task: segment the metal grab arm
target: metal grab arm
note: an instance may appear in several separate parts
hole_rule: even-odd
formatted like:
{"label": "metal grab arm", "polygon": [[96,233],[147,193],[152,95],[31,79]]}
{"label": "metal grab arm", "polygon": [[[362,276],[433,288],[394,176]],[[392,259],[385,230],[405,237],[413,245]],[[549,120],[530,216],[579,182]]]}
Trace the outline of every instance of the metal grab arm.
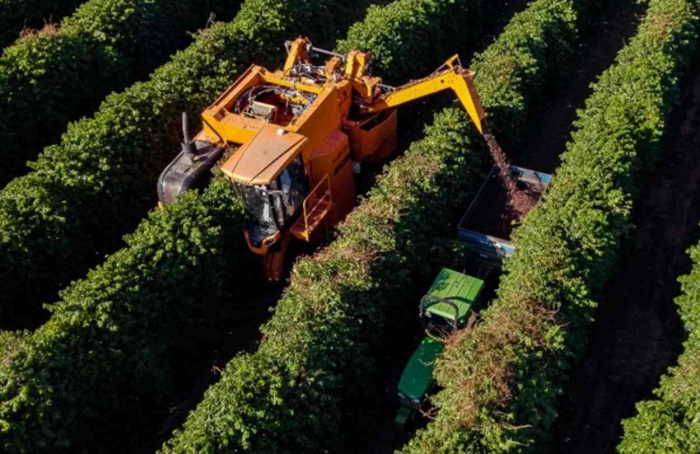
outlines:
{"label": "metal grab arm", "polygon": [[285,48],[288,54],[283,71],[287,74],[297,63],[309,61],[309,56],[308,52],[311,46],[311,42],[306,38],[302,38],[300,37],[293,41],[285,41]]}
{"label": "metal grab arm", "polygon": [[366,106],[365,113],[374,113],[391,108],[446,90],[452,90],[459,99],[480,133],[482,133],[485,122],[485,113],[473,81],[474,73],[467,69],[462,68],[458,63],[458,59],[456,55],[446,61],[436,72],[425,78],[410,82],[382,95],[374,102]]}

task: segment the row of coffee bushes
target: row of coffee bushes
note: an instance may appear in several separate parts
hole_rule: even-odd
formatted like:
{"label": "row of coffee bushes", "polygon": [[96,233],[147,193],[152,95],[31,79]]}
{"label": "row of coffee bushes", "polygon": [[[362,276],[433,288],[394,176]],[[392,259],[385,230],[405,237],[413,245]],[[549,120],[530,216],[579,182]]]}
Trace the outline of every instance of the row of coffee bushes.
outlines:
{"label": "row of coffee bushes", "polygon": [[22,331],[2,331],[0,334],[0,379],[3,383],[6,377],[3,375],[8,369],[11,363],[11,359],[22,343],[27,333]]}
{"label": "row of coffee bushes", "polygon": [[216,24],[198,35],[193,44],[173,57],[172,61],[156,70],[149,81],[137,83],[122,93],[110,95],[93,118],[81,120],[70,125],[60,144],[46,149],[33,166],[34,171],[9,183],[0,193],[0,317],[4,326],[27,324],[41,317],[39,303],[53,298],[57,290],[101,260],[105,253],[113,251],[121,244],[121,236],[135,228],[139,221],[156,202],[155,182],[160,171],[179,150],[180,113],[187,110],[193,119],[252,62],[274,68],[284,61],[284,41],[305,32],[318,44],[327,46],[363,12],[361,5],[315,0],[295,1],[245,0],[234,22]]}
{"label": "row of coffee bushes", "polygon": [[[345,53],[355,49],[370,49],[372,53],[372,67],[374,72],[381,75],[386,83],[404,83],[409,79],[415,79],[427,75],[454,53],[458,49],[473,48],[483,29],[484,20],[492,21],[493,17],[483,17],[481,0],[438,1],[432,0],[401,0],[385,6],[374,5],[369,8],[365,20],[356,24],[349,30],[347,38],[339,42],[337,47],[339,52]],[[498,0],[495,4],[504,4]]]}
{"label": "row of coffee bushes", "polygon": [[146,437],[153,436],[158,418],[163,417],[178,385],[196,370],[201,361],[201,354],[227,330],[222,325],[239,306],[240,299],[230,298],[253,284],[247,271],[251,268],[242,238],[244,211],[228,183],[218,180],[201,199],[190,193],[178,203],[153,212],[126,241],[128,246],[108,258],[105,263],[61,292],[61,300],[51,306],[51,319],[37,330],[20,338],[13,333],[0,334],[0,378],[0,446],[4,452],[27,453],[52,452],[132,452]]}
{"label": "row of coffee bushes", "polygon": [[[467,116],[458,109],[448,109],[437,116],[423,140],[415,143],[380,176],[375,187],[339,228],[338,236],[327,249],[296,262],[290,284],[277,306],[272,320],[263,327],[264,340],[257,352],[234,359],[227,367],[220,382],[207,391],[203,401],[163,449],[163,453],[232,451],[271,452],[336,452],[364,437],[358,428],[369,426],[363,419],[376,404],[377,364],[377,355],[392,330],[392,314],[415,310],[416,296],[434,276],[433,256],[439,253],[436,238],[450,235],[452,213],[462,207],[479,186],[487,168],[485,148],[473,142],[474,133]],[[538,0],[525,12],[516,16],[493,48],[508,52],[500,60],[499,69],[486,67],[490,49],[476,62],[477,84],[488,112],[494,111],[493,123],[502,118],[518,118],[521,124],[557,66],[553,64],[576,39],[576,14],[568,1]],[[523,27],[536,19],[540,27]]]}
{"label": "row of coffee bushes", "polygon": [[[155,212],[127,239],[128,247],[111,256],[104,264],[62,292],[61,301],[53,305],[51,319],[38,330],[25,338],[3,366],[0,376],[4,378],[0,392],[0,445],[8,452],[95,452],[123,452],[151,428],[154,416],[160,414],[178,379],[179,363],[195,363],[201,346],[212,340],[211,333],[224,331],[215,328],[235,306],[235,302],[222,304],[229,292],[240,292],[246,281],[246,256],[240,246],[243,212],[229,185],[221,181],[207,193],[202,204],[192,194],[177,204]],[[240,256],[237,263],[231,263],[231,254]]]}
{"label": "row of coffee bushes", "polygon": [[0,184],[4,185],[19,174],[26,172],[25,162],[36,157],[44,146],[57,142],[69,122],[92,113],[107,94],[146,76],[178,49],[184,47],[191,39],[188,33],[206,25],[207,19],[214,13],[224,19],[232,19],[240,0],[90,0],[82,5],[58,26],[50,25],[19,40],[5,50],[0,58],[0,136],[3,146],[0,152],[4,163],[0,176]]}
{"label": "row of coffee bushes", "polygon": [[0,0],[0,50],[11,43],[19,37],[21,31],[27,28],[37,28],[42,26],[46,23],[59,20],[66,15],[71,13],[83,0]]}
{"label": "row of coffee bushes", "polygon": [[614,270],[621,240],[630,228],[630,209],[639,192],[641,176],[660,156],[662,148],[661,138],[678,92],[677,84],[679,76],[692,56],[697,38],[700,5],[692,0],[651,0],[637,34],[619,54],[615,64],[601,76],[576,123],[577,129],[547,194],[512,237],[518,251],[506,265],[496,300],[481,315],[483,320],[475,329],[459,333],[450,343],[436,369],[437,382],[445,389],[433,398],[439,410],[437,419],[415,437],[402,452],[543,452],[552,438],[550,430],[556,418],[556,405],[572,365],[585,349],[588,329],[592,321],[597,298]]}
{"label": "row of coffee bushes", "polygon": [[[219,180],[200,197],[193,193],[164,211],[153,214],[128,241],[129,246],[108,259],[105,264],[62,293],[62,301],[53,306],[53,315],[48,323],[31,335],[3,372],[8,378],[8,386],[3,387],[0,422],[8,425],[0,438],[5,448],[22,451],[36,450],[42,445],[53,451],[60,445],[57,435],[69,441],[68,449],[79,452],[91,446],[110,451],[119,451],[131,446],[153,427],[148,423],[172,394],[179,363],[185,372],[192,371],[197,352],[207,351],[207,342],[226,331],[213,322],[226,320],[225,314],[240,312],[247,308],[241,304],[255,287],[244,271],[251,269],[245,255],[241,231],[244,215],[225,182]],[[52,422],[60,413],[72,416],[57,424]],[[19,420],[31,420],[33,424],[17,425]],[[125,421],[121,415],[140,414]],[[41,413],[44,407],[49,407],[56,412]],[[232,302],[221,302],[228,297]]]}
{"label": "row of coffee bushes", "polygon": [[[184,351],[180,344],[197,345],[199,351],[206,351],[206,341],[197,329],[172,329],[184,320],[200,329],[207,325],[207,335],[225,332],[210,325],[214,313],[217,320],[224,315],[214,305],[233,290],[229,285],[221,290],[225,282],[245,283],[245,260],[240,260],[245,244],[239,231],[244,217],[237,202],[230,197],[230,188],[225,192],[228,197],[217,196],[225,183],[219,181],[200,197],[193,194],[144,223],[136,234],[129,239],[129,247],[114,255],[101,267],[62,293],[63,300],[54,306],[52,319],[30,337],[19,354],[14,356],[7,372],[11,386],[4,388],[2,421],[13,426],[17,420],[28,418],[37,423],[22,430],[8,430],[4,446],[21,450],[38,449],[30,440],[41,440],[46,445],[45,421],[39,411],[50,400],[57,413],[75,415],[63,434],[71,441],[71,450],[81,450],[90,445],[112,450],[124,449],[124,445],[111,441],[115,434],[121,439],[125,427],[149,427],[146,408],[158,409],[174,384],[172,351]],[[144,415],[127,426],[120,420],[121,428],[97,430],[107,418],[131,413]],[[77,436],[76,428],[84,426],[87,414],[100,414],[89,431],[92,435]],[[199,298],[205,298],[209,305],[195,306],[192,296],[198,293],[189,288],[199,288]],[[236,303],[247,299],[240,296],[252,289],[235,288],[233,299]],[[134,301],[149,301],[145,315],[134,309]],[[219,247],[201,247],[205,235]],[[88,375],[81,372],[86,361],[92,363]],[[53,436],[48,438],[50,449],[56,449],[57,444]],[[224,308],[235,311],[242,309],[240,305],[230,304]],[[173,231],[180,222],[186,227],[182,233]],[[206,281],[213,287],[208,293],[201,290]],[[203,274],[198,268],[219,270],[215,273]],[[162,319],[163,326],[156,330],[152,325]],[[70,323],[66,323],[65,311],[71,311]],[[191,226],[200,226],[192,234],[186,230]],[[136,434],[128,439],[130,444],[141,436]],[[228,263],[217,262],[224,256],[230,257]],[[115,358],[129,358],[116,365]],[[231,205],[221,214],[225,201]],[[43,398],[24,399],[27,394]],[[87,396],[80,400],[70,397],[76,395]],[[62,393],[55,395],[53,389],[63,389]],[[98,440],[108,440],[106,448]],[[117,397],[125,388],[131,391]],[[172,209],[177,216],[167,217]],[[233,243],[222,246],[223,239]]]}
{"label": "row of coffee bushes", "polygon": [[687,333],[683,352],[678,359],[678,365],[671,368],[666,376],[662,377],[660,386],[654,393],[658,398],[637,403],[637,415],[623,422],[624,436],[618,449],[622,454],[643,453],[660,453],[679,454],[697,451],[700,441],[700,425],[697,420],[700,409],[700,247],[697,245],[689,250],[694,266],[689,275],[680,278],[683,293],[675,301]]}

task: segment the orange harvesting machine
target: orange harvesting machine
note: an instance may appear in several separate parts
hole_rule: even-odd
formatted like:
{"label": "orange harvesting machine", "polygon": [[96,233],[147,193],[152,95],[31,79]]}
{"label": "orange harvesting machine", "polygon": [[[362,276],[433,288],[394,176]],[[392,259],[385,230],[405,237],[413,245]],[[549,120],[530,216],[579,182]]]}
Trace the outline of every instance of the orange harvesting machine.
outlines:
{"label": "orange harvesting machine", "polygon": [[[183,149],[161,174],[157,185],[160,204],[170,204],[186,191],[206,184],[212,168],[228,148],[239,146],[221,167],[247,208],[249,220],[244,237],[251,251],[262,256],[266,278],[273,281],[282,278],[285,250],[292,239],[310,242],[318,240],[326,230],[341,221],[355,206],[356,192],[353,171],[359,169],[359,163],[386,159],[395,151],[397,144],[397,106],[447,90],[454,91],[480,133],[485,126],[485,115],[474,85],[474,73],[462,67],[456,54],[429,76],[395,87],[386,86],[369,72],[370,52],[353,51],[343,55],[314,47],[306,37],[286,43],[288,55],[283,68],[274,72],[254,64],[212,104],[201,113],[203,128],[192,140],[188,134],[187,119],[183,113]],[[320,54],[329,57],[323,65],[314,65],[311,58]]]}

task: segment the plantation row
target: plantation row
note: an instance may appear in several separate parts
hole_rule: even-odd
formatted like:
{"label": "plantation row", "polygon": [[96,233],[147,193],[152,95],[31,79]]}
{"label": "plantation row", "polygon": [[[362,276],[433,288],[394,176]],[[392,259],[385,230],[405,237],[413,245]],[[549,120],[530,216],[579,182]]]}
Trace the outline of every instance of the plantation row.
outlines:
{"label": "plantation row", "polygon": [[[485,23],[490,23],[503,13],[505,2],[501,0],[485,2],[478,0],[399,0],[384,6],[372,5],[364,19],[351,27],[346,38],[338,42],[336,51],[342,53],[357,49],[372,50],[372,70],[382,77],[385,83],[402,84],[409,80],[427,75],[454,53],[456,49],[474,51],[475,42],[482,37],[481,32]],[[470,26],[465,29],[466,22]]]}
{"label": "plantation row", "polygon": [[251,282],[241,265],[238,276],[232,276],[224,266],[227,253],[241,254],[244,250],[238,247],[243,209],[230,192],[217,185],[204,197],[206,204],[188,196],[180,203],[152,215],[127,241],[128,247],[111,256],[105,264],[61,293],[62,300],[53,307],[51,319],[38,330],[22,339],[14,339],[5,333],[7,348],[0,336],[0,444],[5,452],[25,453],[54,452],[130,452],[155,432],[157,419],[162,416],[182,372],[180,364],[170,357],[184,356],[185,364],[198,364],[198,353],[219,340],[213,333],[225,333],[224,323],[236,304],[222,304],[230,293]]}
{"label": "plantation row", "polygon": [[44,21],[54,22],[59,20],[64,16],[72,12],[83,0],[0,0],[0,50],[18,38],[20,33],[25,27],[34,28],[38,28],[44,25]]}
{"label": "plantation row", "polygon": [[[416,297],[434,277],[442,253],[436,254],[437,238],[450,235],[452,213],[461,208],[479,186],[487,168],[482,139],[470,140],[476,133],[460,109],[448,109],[438,115],[423,140],[414,143],[404,156],[396,159],[378,179],[376,186],[339,228],[338,236],[327,249],[296,262],[290,284],[277,306],[272,320],[263,327],[264,339],[257,352],[236,358],[228,364],[220,382],[208,390],[203,401],[190,415],[186,423],[164,447],[163,453],[236,451],[267,452],[337,452],[365,435],[364,428],[377,425],[365,419],[377,404],[379,380],[376,371],[383,344],[400,327],[393,324],[395,314],[415,311]],[[576,39],[576,15],[570,2],[559,0],[539,0],[513,19],[498,40],[474,62],[480,94],[488,112],[493,112],[492,121],[503,130],[523,135],[528,112]]]}
{"label": "plantation row", "polygon": [[[651,0],[638,33],[618,55],[615,65],[601,76],[576,123],[577,129],[547,195],[512,236],[518,251],[508,263],[495,301],[481,315],[483,320],[476,328],[453,339],[436,367],[436,379],[444,389],[433,399],[440,409],[437,419],[419,433],[404,452],[451,452],[455,450],[501,452],[516,448],[520,451],[543,452],[552,440],[550,430],[556,417],[556,405],[571,366],[585,349],[587,333],[598,298],[617,261],[621,239],[630,228],[630,208],[637,197],[644,172],[658,160],[662,150],[661,137],[678,93],[677,80],[693,54],[698,35],[699,4],[691,0]],[[650,452],[636,445],[630,452]]]}
{"label": "plantation row", "polygon": [[680,278],[683,294],[675,300],[686,330],[687,338],[684,343],[684,351],[678,359],[678,365],[670,369],[668,374],[661,379],[660,387],[655,391],[656,399],[641,402],[637,404],[638,415],[623,422],[625,434],[618,449],[622,454],[651,453],[662,453],[677,454],[695,452],[700,444],[700,427],[697,420],[700,404],[700,304],[700,246],[696,245],[689,251],[694,265],[689,275]]}
{"label": "plantation row", "polygon": [[[98,448],[103,452],[117,452],[145,436],[157,412],[172,396],[179,368],[190,374],[197,369],[191,365],[225,333],[226,316],[246,308],[251,281],[247,270],[258,272],[258,267],[248,263],[242,232],[243,212],[228,183],[218,180],[200,197],[191,193],[176,204],[153,213],[128,240],[129,246],[109,258],[106,263],[62,293],[62,301],[54,306],[51,320],[27,339],[7,369],[8,384],[0,393],[0,422],[13,422],[0,435],[2,446],[21,451],[38,449],[35,443],[45,443],[48,450],[55,449],[61,439],[69,441],[72,452]],[[383,8],[372,8],[365,21],[357,24],[353,30],[368,30],[365,24],[378,15],[392,14],[397,31],[382,36],[386,29],[378,30],[373,42],[382,43],[383,55],[399,47],[400,39],[453,20],[456,14],[475,15],[479,10],[469,2],[441,2],[426,2],[424,25],[404,28],[418,2],[402,0]],[[417,65],[444,57],[426,53],[413,56]],[[146,426],[125,440],[118,428]],[[463,44],[479,35],[476,27]],[[13,426],[19,421],[27,419],[33,424]],[[50,400],[52,411],[42,414]],[[362,46],[348,38],[347,45]],[[397,72],[391,64],[385,64],[387,70]],[[328,13],[339,6],[326,6]],[[371,35],[364,31],[359,40]]]}
{"label": "plantation row", "polygon": [[[0,438],[3,447],[18,452],[54,451],[67,443],[72,452],[94,449],[100,443],[104,444],[102,451],[123,452],[121,448],[144,436],[138,433],[114,435],[113,431],[125,427],[137,428],[152,418],[151,410],[162,409],[172,390],[178,364],[168,364],[174,357],[184,356],[184,361],[198,359],[199,348],[205,345],[196,338],[208,330],[221,334],[223,330],[212,325],[212,317],[224,316],[223,308],[201,307],[198,297],[211,294],[212,304],[224,300],[224,281],[249,282],[242,273],[247,267],[241,265],[238,273],[219,279],[217,275],[192,279],[202,269],[227,269],[214,265],[225,251],[242,257],[241,228],[235,221],[243,219],[240,206],[229,192],[219,191],[230,198],[218,204],[222,197],[213,189],[207,200],[211,203],[192,209],[185,203],[158,213],[128,240],[130,247],[111,258],[105,267],[63,293],[64,301],[55,306],[52,319],[32,336],[7,370],[0,407]],[[185,89],[173,103],[192,92],[180,77],[188,77],[194,56],[200,56],[200,73],[212,64],[209,59],[228,55],[230,63],[237,63],[233,56],[224,52],[240,52],[242,60],[249,53],[242,39],[280,42],[297,34],[286,28],[305,29],[316,37],[321,45],[332,42],[327,30],[345,30],[354,16],[341,4],[330,4],[320,1],[291,4],[276,2],[274,11],[267,2],[247,1],[233,24],[220,24],[205,32],[188,51],[181,53],[148,84],[138,84],[137,88],[146,86],[154,94],[167,86],[165,76],[174,77],[169,94]],[[231,64],[209,69],[214,72],[204,83],[226,86],[236,75],[229,72]],[[272,55],[267,61],[279,62],[283,47],[279,44],[266,46]],[[216,92],[205,85],[201,90],[199,101],[201,105]],[[37,415],[26,424],[15,420],[33,412]],[[236,240],[235,246],[223,247],[226,239]],[[186,321],[196,326],[197,332],[187,331]],[[199,347],[196,351],[182,347],[188,342]],[[305,24],[307,20],[320,24],[318,30]],[[169,131],[173,143],[179,141],[175,131]],[[178,106],[174,104],[172,114],[177,117]],[[148,114],[159,103],[140,113]],[[175,155],[172,146],[164,155]],[[131,93],[132,99],[145,91]],[[131,110],[130,115],[139,115],[139,111]],[[153,183],[147,191],[155,192]]]}
{"label": "plantation row", "polygon": [[50,28],[19,40],[4,51],[0,61],[0,136],[4,166],[0,174],[0,186],[25,171],[25,162],[36,157],[44,146],[56,143],[69,122],[92,112],[106,95],[144,77],[190,40],[187,33],[205,25],[211,13],[230,19],[236,11],[238,0],[90,0],[79,7],[72,16],[65,18],[58,29]]}
{"label": "plantation row", "polygon": [[283,42],[303,30],[316,38],[318,44],[331,43],[337,30],[347,29],[347,23],[363,12],[358,6],[343,6],[312,0],[292,4],[267,0],[246,0],[234,22],[217,24],[200,34],[191,46],[175,55],[171,62],[159,68],[148,82],[137,83],[122,93],[109,96],[93,118],[81,120],[70,125],[60,144],[46,149],[33,166],[35,171],[12,181],[0,193],[0,307],[0,319],[6,324],[25,325],[40,316],[40,304],[53,298],[57,290],[83,274],[107,253],[116,250],[122,235],[134,229],[156,201],[155,181],[161,170],[179,149],[180,112],[187,110],[191,118],[198,118],[198,113],[252,62],[273,67],[283,59]]}

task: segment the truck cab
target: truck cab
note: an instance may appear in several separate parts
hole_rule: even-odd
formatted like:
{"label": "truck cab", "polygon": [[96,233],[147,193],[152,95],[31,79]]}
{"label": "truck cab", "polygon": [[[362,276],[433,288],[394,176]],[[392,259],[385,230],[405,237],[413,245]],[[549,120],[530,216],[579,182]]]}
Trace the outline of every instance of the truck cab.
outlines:
{"label": "truck cab", "polygon": [[403,426],[413,412],[420,409],[422,403],[433,382],[433,371],[435,362],[443,350],[445,336],[455,330],[465,326],[470,315],[477,305],[479,297],[484,286],[483,280],[444,267],[435,279],[427,293],[421,300],[419,307],[421,321],[427,334],[411,356],[403,371],[398,384],[398,395],[401,406],[394,422]]}

